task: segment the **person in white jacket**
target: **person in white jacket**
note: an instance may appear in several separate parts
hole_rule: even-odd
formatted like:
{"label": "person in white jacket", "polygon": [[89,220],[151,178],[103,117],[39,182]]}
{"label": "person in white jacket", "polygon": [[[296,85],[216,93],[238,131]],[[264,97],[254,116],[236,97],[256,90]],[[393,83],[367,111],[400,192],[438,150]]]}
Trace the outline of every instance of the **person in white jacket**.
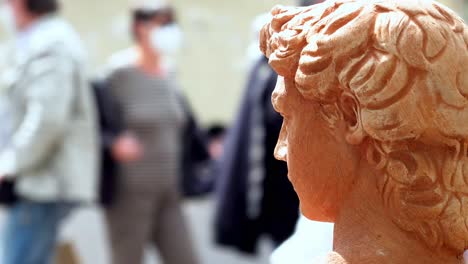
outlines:
{"label": "person in white jacket", "polygon": [[57,0],[6,0],[6,4],[16,29],[15,60],[8,88],[8,101],[11,106],[13,124],[12,135],[6,146],[0,150],[0,181],[13,180],[15,184],[15,191],[19,199],[10,209],[5,232],[5,256],[1,264],[48,264],[52,257],[59,225],[72,209],[80,204],[94,202],[96,195],[96,178],[98,165],[96,115],[92,92],[87,82],[84,67],[85,54],[80,39],[71,26],[57,15],[59,5]]}

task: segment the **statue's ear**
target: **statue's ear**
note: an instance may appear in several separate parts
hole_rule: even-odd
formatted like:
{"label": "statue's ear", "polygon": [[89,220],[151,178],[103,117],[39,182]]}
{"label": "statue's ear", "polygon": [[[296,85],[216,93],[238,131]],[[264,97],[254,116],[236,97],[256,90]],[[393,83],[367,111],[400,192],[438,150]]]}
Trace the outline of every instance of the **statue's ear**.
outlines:
{"label": "statue's ear", "polygon": [[346,133],[346,138],[347,142],[353,145],[358,145],[362,143],[366,137],[366,134],[363,127],[361,118],[360,113],[360,105],[355,96],[349,93],[343,93],[340,99],[340,106],[342,110],[347,132]]}

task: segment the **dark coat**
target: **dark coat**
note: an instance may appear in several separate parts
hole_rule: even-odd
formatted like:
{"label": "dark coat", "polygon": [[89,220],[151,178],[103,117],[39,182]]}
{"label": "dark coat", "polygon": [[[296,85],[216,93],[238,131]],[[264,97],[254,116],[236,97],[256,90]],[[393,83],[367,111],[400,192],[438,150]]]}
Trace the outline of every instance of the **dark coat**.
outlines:
{"label": "dark coat", "polygon": [[117,104],[113,99],[110,93],[108,85],[106,81],[96,80],[91,83],[95,97],[98,116],[100,137],[101,147],[100,145],[101,160],[99,184],[99,202],[102,206],[106,207],[111,205],[115,199],[118,176],[118,168],[119,166],[112,156],[111,148],[113,143],[117,136],[125,130],[123,116]]}
{"label": "dark coat", "polygon": [[[215,238],[218,244],[234,247],[244,253],[255,253],[258,240],[262,234],[269,234],[276,244],[282,243],[293,233],[299,213],[298,199],[287,177],[287,163],[275,159],[273,154],[282,124],[282,117],[274,111],[271,101],[271,96],[276,84],[277,76],[268,64],[267,59],[263,58],[254,68],[252,72],[235,122],[227,136],[224,156],[218,165],[218,175],[219,179],[217,190],[219,201],[216,214],[215,225]],[[249,175],[249,166],[248,153],[251,142],[250,135],[252,111],[255,104],[261,104],[264,119],[262,124],[266,134],[263,144],[266,155],[264,159],[264,166],[265,176],[263,182],[263,195],[260,215],[254,219],[249,218],[247,211],[248,202],[247,195],[247,183]]]}

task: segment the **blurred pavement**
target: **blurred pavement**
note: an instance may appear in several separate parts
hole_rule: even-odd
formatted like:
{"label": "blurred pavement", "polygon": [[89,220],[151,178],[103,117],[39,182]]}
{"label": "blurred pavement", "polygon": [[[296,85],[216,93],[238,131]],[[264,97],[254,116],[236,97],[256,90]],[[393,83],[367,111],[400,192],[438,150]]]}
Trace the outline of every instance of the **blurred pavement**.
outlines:
{"label": "blurred pavement", "polygon": [[[267,241],[262,242],[260,256],[256,258],[242,256],[226,249],[216,248],[212,242],[212,218],[214,211],[214,202],[210,199],[203,199],[205,200],[189,201],[183,206],[192,231],[194,240],[203,264],[268,264],[269,255],[271,251],[271,247]],[[102,214],[96,209],[91,208],[87,209],[81,209],[74,214],[67,223],[62,233],[62,240],[71,240],[81,258],[81,264],[109,264],[109,252],[108,248],[107,235],[104,227]],[[154,250],[148,249],[145,264],[160,264]],[[5,221],[5,211],[0,211],[0,237],[3,230],[3,224]]]}

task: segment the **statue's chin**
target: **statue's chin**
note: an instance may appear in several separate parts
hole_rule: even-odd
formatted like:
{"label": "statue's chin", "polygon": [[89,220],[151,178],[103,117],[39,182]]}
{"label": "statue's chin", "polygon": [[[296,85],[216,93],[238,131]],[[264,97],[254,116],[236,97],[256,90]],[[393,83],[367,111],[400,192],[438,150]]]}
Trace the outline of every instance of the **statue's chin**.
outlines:
{"label": "statue's chin", "polygon": [[336,216],[336,210],[332,209],[333,208],[319,207],[314,207],[307,204],[301,202],[301,211],[304,216],[310,220],[315,221],[323,222],[327,222],[331,223],[335,222]]}

